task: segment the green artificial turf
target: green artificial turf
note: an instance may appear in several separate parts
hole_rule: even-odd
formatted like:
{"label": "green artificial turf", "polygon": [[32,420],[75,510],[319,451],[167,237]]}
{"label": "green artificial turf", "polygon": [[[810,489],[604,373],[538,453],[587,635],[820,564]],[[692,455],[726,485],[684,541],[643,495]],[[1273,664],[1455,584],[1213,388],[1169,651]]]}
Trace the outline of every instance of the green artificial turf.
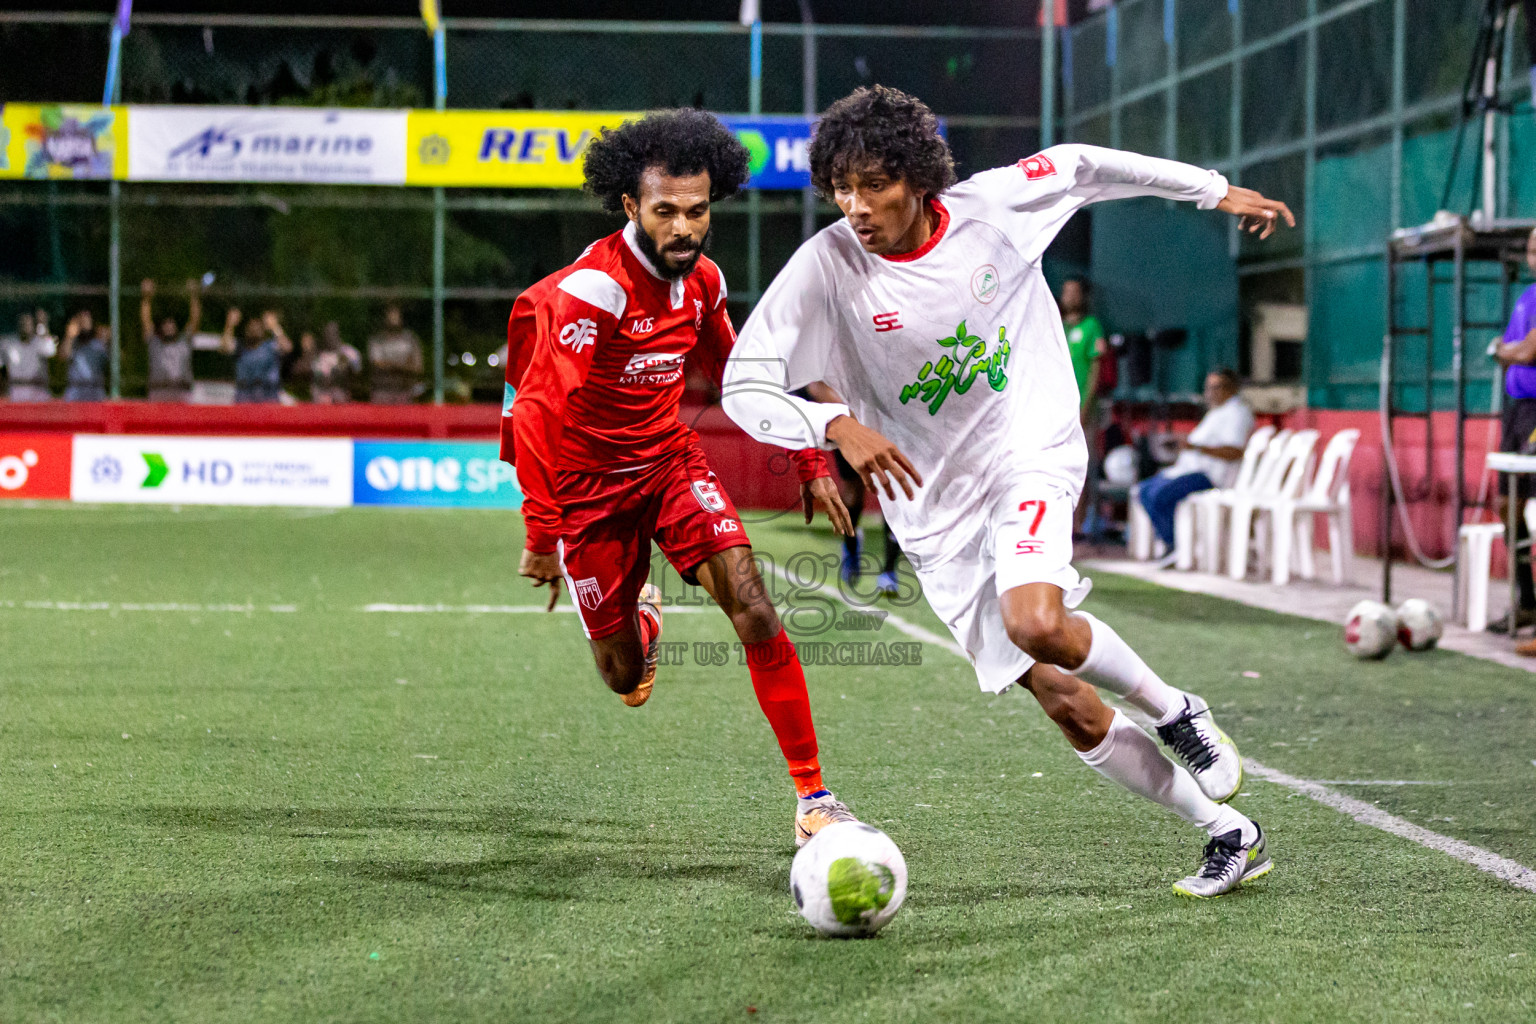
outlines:
{"label": "green artificial turf", "polygon": [[[904,848],[911,880],[906,908],[874,941],[816,939],[787,896],[793,791],[741,665],[697,664],[700,647],[663,671],[649,705],[629,710],[600,684],[572,614],[363,612],[365,605],[535,605],[541,597],[514,575],[521,524],[509,513],[356,509],[332,514],[276,510],[60,507],[0,507],[0,1021],[1155,1021],[1526,1020],[1536,1018],[1536,896],[1256,778],[1237,804],[1265,824],[1278,867],[1270,877],[1220,902],[1181,901],[1167,886],[1194,866],[1203,837],[1085,769],[1026,694],[980,695],[967,664],[929,645],[920,664],[808,668],[828,784]],[[1356,663],[1329,627],[1101,574],[1089,603],[1173,682],[1204,693],[1248,756],[1306,779],[1433,781],[1434,786],[1338,787],[1439,832],[1536,865],[1536,684],[1529,675],[1442,652]],[[828,534],[777,521],[751,526],[758,547],[805,578],[835,546]],[[700,645],[733,639],[721,615],[671,614],[665,639]],[[852,622],[805,638],[830,643],[907,642],[891,623]],[[821,598],[784,591],[802,625],[828,612]],[[899,612],[928,630],[942,628],[921,602]]]}

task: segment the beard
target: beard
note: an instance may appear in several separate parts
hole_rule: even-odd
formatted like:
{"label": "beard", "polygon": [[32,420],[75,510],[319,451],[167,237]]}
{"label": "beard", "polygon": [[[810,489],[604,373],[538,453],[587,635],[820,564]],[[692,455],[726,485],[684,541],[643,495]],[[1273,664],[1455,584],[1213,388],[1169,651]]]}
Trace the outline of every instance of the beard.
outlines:
{"label": "beard", "polygon": [[662,277],[668,280],[677,280],[685,277],[692,272],[701,256],[708,250],[712,239],[712,227],[706,231],[705,235],[698,245],[690,250],[688,257],[683,265],[677,266],[665,257],[650,234],[637,222],[636,242],[638,247]]}

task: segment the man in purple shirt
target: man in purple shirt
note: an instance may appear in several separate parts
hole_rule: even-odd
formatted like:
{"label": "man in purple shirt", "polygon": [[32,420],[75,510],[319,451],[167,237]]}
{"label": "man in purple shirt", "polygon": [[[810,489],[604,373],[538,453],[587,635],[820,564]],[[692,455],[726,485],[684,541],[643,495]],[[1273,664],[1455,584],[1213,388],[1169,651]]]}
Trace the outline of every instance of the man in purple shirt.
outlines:
{"label": "man in purple shirt", "polygon": [[[1524,289],[1517,301],[1502,341],[1494,346],[1491,354],[1505,369],[1505,399],[1503,404],[1501,451],[1536,453],[1536,284]],[[1536,623],[1536,596],[1530,560],[1530,548],[1525,548],[1517,559],[1516,574],[1520,592],[1520,607],[1516,626]],[[1526,262],[1536,274],[1536,230],[1527,240]],[[1529,484],[1516,483],[1514,495],[1508,498],[1522,504],[1529,496]],[[1536,657],[1536,639],[1516,646],[1517,653]],[[1516,516],[1518,541],[1529,538],[1523,516]],[[1505,481],[1510,478],[1501,476],[1501,490],[1506,490]],[[1505,620],[1493,625],[1502,626]]]}

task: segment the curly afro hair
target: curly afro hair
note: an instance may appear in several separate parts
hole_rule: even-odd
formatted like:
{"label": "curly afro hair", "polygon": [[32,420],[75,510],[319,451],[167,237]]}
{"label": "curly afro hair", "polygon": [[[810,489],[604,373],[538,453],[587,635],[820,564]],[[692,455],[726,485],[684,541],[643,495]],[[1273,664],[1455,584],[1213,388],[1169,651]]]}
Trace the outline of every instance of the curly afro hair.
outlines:
{"label": "curly afro hair", "polygon": [[830,106],[819,120],[810,149],[812,185],[825,197],[832,196],[834,179],[875,163],[888,174],[933,197],[957,182],[953,158],[945,140],[938,132],[937,118],[922,101],[900,90],[877,85],[860,88]]}
{"label": "curly afro hair", "polygon": [[607,128],[587,147],[584,157],[585,190],[599,198],[606,211],[622,212],[624,194],[638,199],[640,178],[645,169],[657,166],[673,177],[709,172],[711,202],[718,202],[739,192],[749,178],[749,153],[739,139],[714,116],[702,111],[687,108],[655,112],[615,128]]}

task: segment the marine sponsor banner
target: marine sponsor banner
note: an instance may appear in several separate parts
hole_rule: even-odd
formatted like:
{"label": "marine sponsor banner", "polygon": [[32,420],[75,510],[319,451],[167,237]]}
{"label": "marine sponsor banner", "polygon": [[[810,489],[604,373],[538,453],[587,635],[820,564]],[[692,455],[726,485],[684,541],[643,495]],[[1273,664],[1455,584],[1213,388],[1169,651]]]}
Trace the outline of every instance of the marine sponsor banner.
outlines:
{"label": "marine sponsor banner", "polygon": [[580,162],[587,145],[604,129],[644,116],[639,112],[433,111],[411,110],[408,118],[406,180],[409,185],[430,186],[580,188],[584,181]]}
{"label": "marine sponsor banner", "polygon": [[126,175],[128,107],[87,105],[6,103],[0,109],[0,178],[65,179],[109,179]]}
{"label": "marine sponsor banner", "polygon": [[0,499],[68,499],[70,495],[70,473],[72,450],[72,437],[67,434],[0,434]]}
{"label": "marine sponsor banner", "polygon": [[354,443],[352,500],[355,505],[402,505],[439,507],[520,508],[522,499],[513,467],[499,460],[499,447],[495,442],[359,441]]}
{"label": "marine sponsor banner", "polygon": [[260,182],[400,185],[406,182],[406,137],[407,111],[273,107],[134,106],[129,120],[127,176],[131,180]]}
{"label": "marine sponsor banner", "polygon": [[74,435],[70,495],[75,501],[268,506],[311,506],[342,507],[352,504],[352,441],[345,439],[273,439],[168,437],[122,435]]}

